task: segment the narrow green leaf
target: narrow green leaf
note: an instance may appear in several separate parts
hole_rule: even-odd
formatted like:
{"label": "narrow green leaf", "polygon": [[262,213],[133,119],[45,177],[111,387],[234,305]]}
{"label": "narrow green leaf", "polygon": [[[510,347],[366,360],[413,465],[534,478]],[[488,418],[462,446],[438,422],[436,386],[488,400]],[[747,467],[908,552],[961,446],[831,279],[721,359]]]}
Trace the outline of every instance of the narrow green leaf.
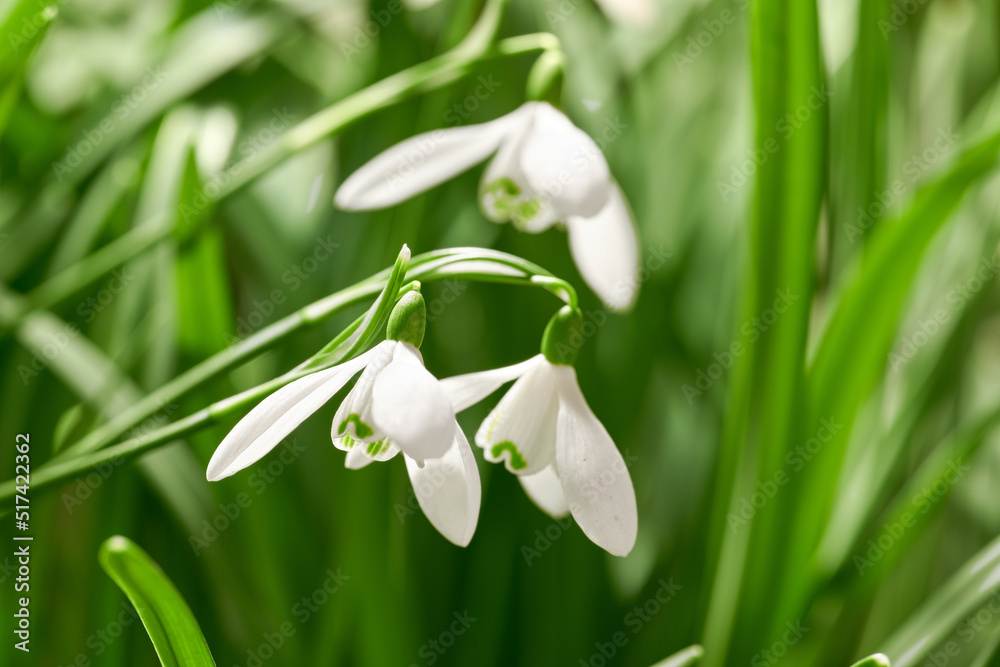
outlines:
{"label": "narrow green leaf", "polygon": [[885,643],[884,653],[890,657],[894,667],[908,667],[919,664],[925,655],[953,631],[961,620],[981,607],[1000,586],[1000,538],[999,536],[968,561],[915,612]]}
{"label": "narrow green leaf", "polygon": [[[810,423],[818,425],[825,418],[839,425],[803,471],[803,495],[798,504],[798,524],[804,549],[815,550],[830,512],[852,426],[861,403],[871,394],[883,374],[903,307],[923,255],[935,234],[942,227],[970,187],[994,168],[1000,149],[1000,134],[996,134],[967,150],[950,170],[919,190],[909,208],[896,219],[886,221],[874,232],[866,253],[855,258],[857,263],[824,332],[808,374]],[[810,571],[802,571],[801,577],[813,576]],[[808,586],[800,585],[798,591],[808,590]]]}
{"label": "narrow green leaf", "polygon": [[[755,116],[755,151],[768,157],[757,170],[748,234],[750,249],[735,326],[741,350],[733,364],[716,482],[710,567],[715,573],[702,642],[706,664],[712,667],[748,661],[761,642],[788,620],[774,601],[780,596],[783,577],[799,564],[774,556],[795,552],[788,548],[787,503],[770,503],[756,513],[751,524],[735,529],[728,517],[740,514],[740,503],[754,494],[756,482],[767,480],[784,466],[785,453],[804,439],[805,357],[815,273],[816,235],[826,189],[828,96],[820,46],[817,6],[815,0],[760,0],[751,4],[751,31]],[[745,324],[758,322],[767,317],[766,332],[747,335]]]}
{"label": "narrow green leaf", "polygon": [[693,645],[653,665],[652,667],[688,667],[696,664],[700,661],[704,654],[703,648],[699,645]]}
{"label": "narrow green leaf", "polygon": [[105,541],[101,548],[99,559],[102,567],[128,597],[143,622],[163,667],[184,667],[215,666],[215,662],[200,628],[186,602],[159,566],[136,544],[122,536],[114,536]]}
{"label": "narrow green leaf", "polygon": [[890,667],[890,661],[888,657],[881,653],[878,653],[867,657],[855,663],[852,667]]}

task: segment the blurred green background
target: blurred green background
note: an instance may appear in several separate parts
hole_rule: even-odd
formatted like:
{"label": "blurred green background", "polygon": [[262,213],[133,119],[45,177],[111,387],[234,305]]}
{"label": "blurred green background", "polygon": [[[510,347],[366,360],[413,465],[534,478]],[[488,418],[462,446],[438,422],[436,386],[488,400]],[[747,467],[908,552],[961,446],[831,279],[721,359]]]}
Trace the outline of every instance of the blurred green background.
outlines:
{"label": "blurred green background", "polygon": [[[582,0],[513,0],[502,22],[501,37],[548,30],[559,36],[569,61],[562,103],[571,120],[598,139],[635,212],[645,267],[639,300],[629,315],[609,314],[578,277],[561,230],[531,235],[485,221],[476,204],[480,167],[395,208],[364,214],[336,211],[331,196],[342,179],[378,152],[417,132],[492,119],[521,105],[533,56],[490,59],[456,82],[382,110],[288,159],[211,209],[211,225],[190,239],[169,240],[50,309],[57,319],[30,333],[9,324],[13,300],[158,213],[184,225],[176,203],[190,144],[201,175],[252,160],[288,128],[367,85],[455,46],[474,24],[480,3],[445,0],[426,8],[394,1],[64,0],[39,41],[20,20],[4,39],[25,61],[0,64],[7,81],[0,95],[0,265],[5,323],[0,344],[4,479],[12,478],[14,434],[31,433],[33,469],[113,414],[233,341],[389,265],[404,242],[417,252],[462,245],[496,248],[531,260],[577,285],[585,313],[604,324],[583,349],[577,367],[584,395],[632,465],[640,518],[639,542],[629,558],[612,559],[569,522],[554,522],[531,504],[510,474],[482,462],[483,502],[477,533],[467,550],[450,545],[422,517],[400,461],[351,472],[328,440],[333,403],[294,432],[294,446],[219,484],[204,481],[205,464],[235,419],[143,457],[33,495],[32,653],[25,657],[3,641],[0,664],[153,665],[156,654],[121,593],[97,565],[98,548],[112,534],[128,535],[151,554],[189,602],[219,665],[624,665],[645,667],[703,638],[724,526],[715,498],[726,476],[721,442],[730,407],[727,352],[761,310],[742,311],[755,173],[767,163],[755,151],[748,1],[660,0],[641,19]],[[996,269],[999,182],[983,177],[931,242],[894,324],[891,356],[879,356],[879,382],[863,391],[853,424],[843,466],[822,475],[839,490],[831,515],[813,517],[841,562],[788,621],[810,628],[780,655],[761,654],[780,636],[769,627],[768,590],[744,592],[734,647],[724,664],[844,664],[876,650],[963,564],[1000,532],[1000,450],[989,419],[971,441],[959,480],[927,495],[925,520],[866,574],[851,560],[881,534],[881,508],[921,490],[916,473],[948,440],[1000,404]],[[889,2],[822,0],[819,15],[828,99],[817,114],[829,120],[829,160],[823,160],[824,201],[815,242],[810,351],[870,235],[862,212],[905,210],[918,184],[944,171],[996,112],[1000,11],[992,0],[914,0],[897,26]],[[440,377],[514,363],[537,353],[541,330],[558,304],[541,290],[451,281],[426,286],[430,320],[423,350],[428,367]],[[153,428],[281,373],[308,357],[362,311],[361,306],[271,350],[227,376],[162,407]],[[989,612],[964,644],[961,624],[950,626],[962,649],[948,665],[986,664],[995,650],[1000,613]],[[57,334],[62,321],[79,329],[52,359],[24,342]],[[860,470],[880,476],[877,510],[859,523],[850,503],[875,485]],[[0,552],[5,628],[12,612],[11,548]],[[496,398],[460,416],[471,435]],[[863,467],[870,451],[896,451],[885,466]],[[33,19],[45,3],[6,1]],[[774,553],[775,578],[798,566]]]}

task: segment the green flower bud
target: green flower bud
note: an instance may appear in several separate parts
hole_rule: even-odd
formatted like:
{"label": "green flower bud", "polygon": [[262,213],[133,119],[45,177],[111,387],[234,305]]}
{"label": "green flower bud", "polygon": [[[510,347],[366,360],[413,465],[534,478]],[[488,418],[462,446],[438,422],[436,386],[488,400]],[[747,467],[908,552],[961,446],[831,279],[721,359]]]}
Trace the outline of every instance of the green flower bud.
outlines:
{"label": "green flower bud", "polygon": [[550,363],[571,366],[575,363],[582,339],[581,330],[583,319],[581,310],[564,305],[550,320],[543,334],[541,352]]}
{"label": "green flower bud", "polygon": [[412,291],[402,297],[395,305],[389,316],[386,332],[386,339],[409,343],[415,347],[419,348],[424,336],[426,320],[425,302],[420,292]]}
{"label": "green flower bud", "polygon": [[560,49],[548,49],[536,61],[530,70],[526,86],[526,96],[528,100],[548,102],[557,108],[560,104],[565,73],[566,61],[565,56]]}

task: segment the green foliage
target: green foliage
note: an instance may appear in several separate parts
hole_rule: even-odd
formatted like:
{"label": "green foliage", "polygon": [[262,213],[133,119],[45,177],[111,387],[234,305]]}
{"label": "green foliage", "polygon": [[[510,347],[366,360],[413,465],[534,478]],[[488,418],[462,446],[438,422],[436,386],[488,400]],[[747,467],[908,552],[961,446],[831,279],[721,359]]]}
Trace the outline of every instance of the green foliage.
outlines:
{"label": "green foliage", "polygon": [[[1000,236],[1000,9],[990,0],[945,2],[730,0],[654,2],[655,14],[630,22],[621,3],[543,0],[478,3],[308,2],[4,2],[0,6],[0,398],[8,434],[32,433],[32,665],[214,664],[208,645],[221,664],[388,665],[781,665],[996,665],[1000,638],[997,481],[1000,477],[997,246]],[[503,366],[534,356],[553,313],[564,304],[573,324],[548,337],[584,340],[571,348],[584,394],[629,463],[639,502],[639,540],[627,559],[612,559],[588,542],[571,520],[552,520],[533,507],[511,476],[481,462],[483,499],[478,531],[467,550],[448,545],[424,519],[400,461],[351,472],[330,443],[330,405],[256,465],[215,485],[203,479],[214,448],[250,406],[292,379],[357,355],[382,339],[394,304],[418,288],[426,304],[424,362],[439,377]],[[612,313],[584,288],[560,228],[532,235],[486,221],[476,202],[481,166],[385,211],[344,212],[331,205],[335,187],[375,154],[416,133],[496,119],[530,98],[556,102],[599,143],[635,215],[642,244],[640,297],[630,314]],[[8,526],[15,487],[13,456],[0,458],[0,514]],[[103,566],[134,604],[156,651],[135,625],[114,628],[132,612],[97,567]],[[495,396],[459,418],[470,435],[496,402]],[[0,664],[21,664],[9,642],[0,648]],[[144,552],[120,535],[129,535],[169,570],[174,585]]]}

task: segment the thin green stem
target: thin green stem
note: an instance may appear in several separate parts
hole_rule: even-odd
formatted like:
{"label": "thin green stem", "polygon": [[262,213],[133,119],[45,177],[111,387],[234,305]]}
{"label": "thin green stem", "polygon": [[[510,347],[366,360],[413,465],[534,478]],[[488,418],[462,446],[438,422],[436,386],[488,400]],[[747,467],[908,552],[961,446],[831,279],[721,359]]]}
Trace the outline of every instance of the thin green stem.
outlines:
{"label": "thin green stem", "polygon": [[[392,269],[385,269],[353,286],[337,292],[306,306],[186,371],[60,453],[56,459],[62,461],[98,450],[114,442],[135,426],[163,410],[183,395],[243,363],[297,332],[322,322],[335,314],[376,294],[383,289]],[[427,282],[449,278],[465,278],[476,280],[540,286],[573,306],[576,302],[576,292],[570,284],[553,276],[543,268],[525,260],[497,251],[474,248],[455,248],[413,256],[406,279]],[[521,274],[501,273],[489,274],[482,271],[482,263],[494,264],[517,269]],[[282,376],[287,382],[294,378]]]}
{"label": "thin green stem", "polygon": [[[505,0],[496,0],[488,4],[476,29],[453,50],[384,79],[318,112],[291,129],[252,160],[235,166],[214,182],[196,194],[194,201],[184,203],[185,216],[194,212],[196,222],[185,229],[185,237],[199,230],[199,223],[209,224],[211,220],[203,215],[207,210],[294,154],[340,132],[350,125],[374,113],[418,94],[440,88],[465,76],[477,62],[493,57],[506,57],[559,48],[559,40],[551,33],[536,33],[505,39],[496,44],[484,43],[483,35],[495,33],[496,23]],[[12,314],[13,322],[0,324],[0,330],[15,325],[30,312],[56,305],[126,262],[137,257],[176,234],[177,230],[168,225],[141,224],[122,235],[103,249],[88,256],[36,288],[28,295],[30,303],[28,310]]]}
{"label": "thin green stem", "polygon": [[[288,383],[319,369],[300,366],[278,377],[220,401],[166,426],[109,446],[113,441],[181,395],[308,325],[316,323],[349,305],[382,291],[389,274],[388,268],[353,286],[315,302],[189,370],[66,450],[50,462],[40,467],[32,476],[32,489],[37,490],[71,478],[94,467],[108,463],[117,466],[158,446],[169,443],[216,423],[256,402]],[[416,280],[423,282],[459,277],[470,279],[542,287],[572,305],[576,303],[576,293],[571,286],[528,261],[496,251],[468,248],[458,248],[414,257],[406,276],[411,282],[401,288],[398,296],[413,288]],[[15,480],[0,483],[0,501],[11,498],[15,492]],[[503,272],[488,273],[481,270],[484,263],[498,264],[506,268]],[[347,327],[337,338],[344,339],[358,327],[363,316]],[[506,270],[512,268],[520,269],[523,274],[517,275]]]}

